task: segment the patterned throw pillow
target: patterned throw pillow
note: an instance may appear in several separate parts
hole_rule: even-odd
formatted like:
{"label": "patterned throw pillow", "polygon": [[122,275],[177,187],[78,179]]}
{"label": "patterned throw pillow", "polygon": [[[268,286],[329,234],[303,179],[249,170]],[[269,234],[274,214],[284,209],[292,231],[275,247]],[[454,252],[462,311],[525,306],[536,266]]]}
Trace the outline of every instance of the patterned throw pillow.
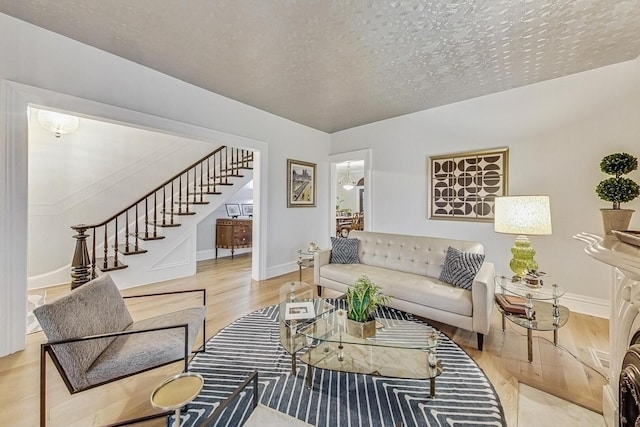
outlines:
{"label": "patterned throw pillow", "polygon": [[359,243],[359,239],[353,238],[341,238],[331,237],[331,243],[332,247],[330,263],[347,264],[352,264],[359,263],[358,249]]}
{"label": "patterned throw pillow", "polygon": [[448,283],[461,288],[470,290],[472,288],[473,280],[482,265],[485,258],[485,254],[468,253],[449,247],[446,256],[444,264],[439,279],[444,282]]}

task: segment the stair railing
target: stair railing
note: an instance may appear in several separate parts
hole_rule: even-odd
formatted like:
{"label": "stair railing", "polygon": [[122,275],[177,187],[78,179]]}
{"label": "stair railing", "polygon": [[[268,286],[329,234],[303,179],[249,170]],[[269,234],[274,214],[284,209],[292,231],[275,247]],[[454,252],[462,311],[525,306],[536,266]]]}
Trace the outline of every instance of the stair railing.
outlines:
{"label": "stair railing", "polygon": [[[241,176],[240,170],[253,168],[253,151],[222,146],[213,152],[189,166],[140,198],[104,221],[94,224],[80,224],[72,226],[76,242],[71,265],[71,288],[73,289],[96,277],[98,269],[104,272],[128,267],[119,258],[119,253],[126,255],[144,253],[140,241],[164,239],[163,235],[158,232],[158,228],[179,226],[178,216],[196,214],[191,206],[209,203],[205,199],[206,195],[221,194],[217,186],[233,185],[229,178]],[[96,257],[99,250],[104,254],[102,258]],[[97,240],[99,235],[103,236],[101,244]],[[91,251],[87,242],[90,237]]]}

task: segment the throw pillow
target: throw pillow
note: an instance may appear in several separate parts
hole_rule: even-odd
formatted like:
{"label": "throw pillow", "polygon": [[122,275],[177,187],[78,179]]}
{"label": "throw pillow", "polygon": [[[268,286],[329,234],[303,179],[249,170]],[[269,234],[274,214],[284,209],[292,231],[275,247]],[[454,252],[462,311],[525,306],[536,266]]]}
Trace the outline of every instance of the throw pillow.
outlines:
{"label": "throw pillow", "polygon": [[332,247],[330,263],[349,264],[359,263],[358,248],[359,244],[359,240],[355,238],[341,238],[331,237],[331,243]]}
{"label": "throw pillow", "polygon": [[439,279],[442,281],[464,289],[471,289],[474,278],[482,265],[485,257],[485,254],[471,253],[467,253],[451,247],[449,247],[446,256],[444,264]]}

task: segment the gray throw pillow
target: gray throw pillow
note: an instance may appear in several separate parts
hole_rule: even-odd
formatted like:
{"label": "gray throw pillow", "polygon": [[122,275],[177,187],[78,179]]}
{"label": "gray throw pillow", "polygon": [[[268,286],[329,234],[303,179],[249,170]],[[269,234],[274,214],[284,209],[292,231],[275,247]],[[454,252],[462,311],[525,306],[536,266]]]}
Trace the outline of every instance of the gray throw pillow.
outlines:
{"label": "gray throw pillow", "polygon": [[474,278],[482,265],[485,258],[485,254],[471,253],[467,253],[451,247],[449,247],[446,256],[444,264],[439,279],[444,282],[448,283],[461,288],[471,290]]}
{"label": "gray throw pillow", "polygon": [[355,238],[341,238],[331,237],[332,250],[331,253],[330,263],[349,264],[359,263],[358,248],[359,244],[359,240]]}

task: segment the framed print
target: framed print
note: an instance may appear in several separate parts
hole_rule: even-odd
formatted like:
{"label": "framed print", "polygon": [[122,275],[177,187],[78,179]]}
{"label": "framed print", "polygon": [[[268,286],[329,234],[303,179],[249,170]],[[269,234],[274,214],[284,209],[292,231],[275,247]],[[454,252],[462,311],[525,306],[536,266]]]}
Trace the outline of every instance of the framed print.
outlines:
{"label": "framed print", "polygon": [[252,217],[253,213],[253,204],[242,204],[241,207],[243,216],[247,216]]}
{"label": "framed print", "polygon": [[297,160],[287,159],[287,207],[316,207],[316,164]]}
{"label": "framed print", "polygon": [[240,206],[239,204],[225,204],[226,210],[229,217],[235,218],[241,215],[241,211]]}
{"label": "framed print", "polygon": [[494,198],[508,194],[508,147],[499,149],[434,156],[430,157],[430,214],[429,219],[441,219],[491,222],[494,218]]}

